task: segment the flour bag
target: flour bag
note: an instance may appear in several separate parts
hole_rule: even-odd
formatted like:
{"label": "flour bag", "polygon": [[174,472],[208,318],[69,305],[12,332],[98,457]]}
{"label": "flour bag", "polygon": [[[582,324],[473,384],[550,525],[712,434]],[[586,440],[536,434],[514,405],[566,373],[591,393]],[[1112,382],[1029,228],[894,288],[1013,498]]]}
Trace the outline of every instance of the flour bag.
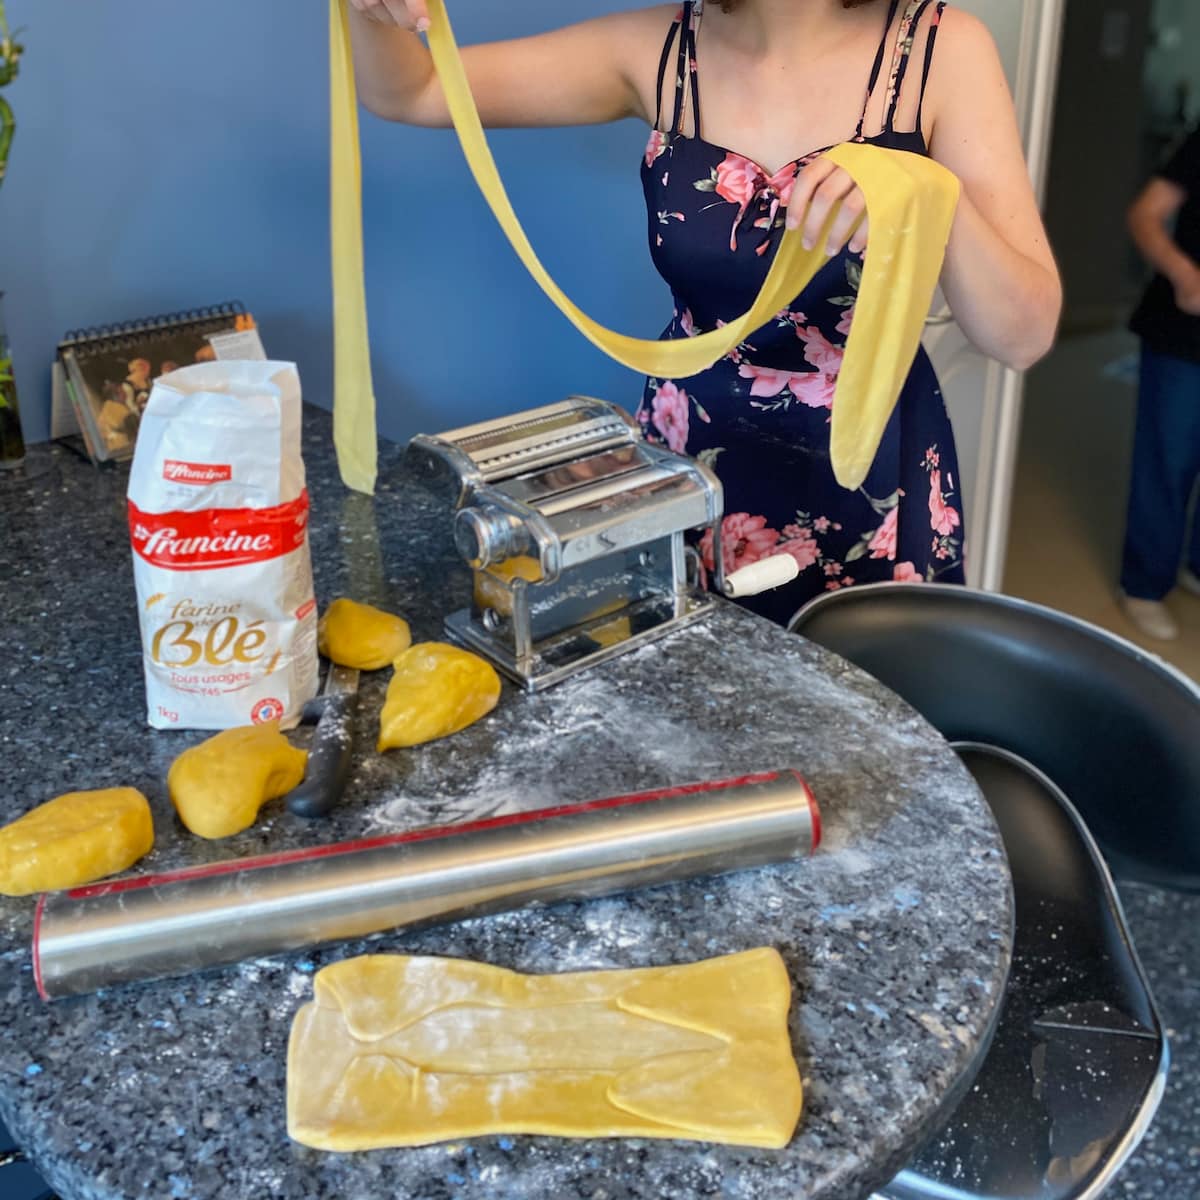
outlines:
{"label": "flour bag", "polygon": [[309,507],[300,443],[301,389],[295,365],[263,361],[216,361],[184,367],[156,380],[139,429],[127,496],[150,725],[156,728],[221,729],[278,719],[284,729],[297,724],[303,706],[317,691],[316,613],[308,536]]}

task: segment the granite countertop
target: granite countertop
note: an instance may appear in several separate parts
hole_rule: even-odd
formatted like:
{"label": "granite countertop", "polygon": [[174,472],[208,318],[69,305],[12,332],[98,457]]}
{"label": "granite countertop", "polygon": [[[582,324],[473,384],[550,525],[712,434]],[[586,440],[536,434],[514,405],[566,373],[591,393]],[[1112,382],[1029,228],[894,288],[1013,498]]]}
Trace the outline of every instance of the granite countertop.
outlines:
{"label": "granite countertop", "polygon": [[[531,698],[507,685],[498,710],[458,737],[413,750],[375,755],[373,726],[386,681],[383,673],[363,678],[358,762],[346,802],[327,822],[304,822],[272,804],[249,832],[217,843],[191,837],[173,814],[163,782],[171,760],[205,734],[152,732],[146,725],[140,648],[123,502],[126,472],[97,470],[57,449],[54,469],[24,488],[0,488],[0,597],[6,655],[0,670],[0,821],[69,789],[123,785],[141,788],[153,806],[158,844],[139,869],[159,870],[761,769],[800,767],[821,803],[826,837],[819,855],[802,863],[532,910],[243,963],[223,970],[43,1005],[31,979],[32,899],[0,899],[0,990],[7,1014],[0,1049],[0,1114],[63,1200],[417,1197],[625,1198],[671,1196],[861,1199],[898,1169],[969,1080],[996,1018],[1011,952],[1011,886],[999,836],[975,784],[939,736],[891,693],[832,655],[728,605],[703,622]],[[491,1137],[415,1150],[333,1156],[290,1143],[284,1112],[285,1049],[292,1016],[310,997],[313,971],[355,953],[397,951],[468,957],[531,972],[681,963],[766,943],[779,947],[796,988],[790,1025],[806,1091],[802,1124],[787,1151],[769,1152],[682,1142]],[[384,448],[379,492],[374,501],[344,492],[335,474],[328,416],[307,409],[305,447],[313,506],[312,548],[319,601],[347,594],[406,614],[418,639],[440,638],[441,615],[464,602],[469,579],[450,554],[447,522],[405,478],[396,447]]]}

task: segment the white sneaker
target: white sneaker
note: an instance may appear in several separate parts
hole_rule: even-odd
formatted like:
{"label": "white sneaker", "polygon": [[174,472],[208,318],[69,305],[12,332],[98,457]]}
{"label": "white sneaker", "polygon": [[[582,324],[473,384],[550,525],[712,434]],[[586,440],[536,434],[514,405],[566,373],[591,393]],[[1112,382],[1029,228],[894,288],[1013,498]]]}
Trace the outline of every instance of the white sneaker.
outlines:
{"label": "white sneaker", "polygon": [[1183,568],[1180,573],[1178,579],[1178,583],[1182,589],[1196,596],[1200,596],[1200,577],[1187,568]]}
{"label": "white sneaker", "polygon": [[1164,602],[1135,598],[1122,594],[1120,598],[1121,606],[1125,614],[1135,627],[1146,637],[1157,640],[1168,641],[1177,639],[1180,632],[1179,627]]}

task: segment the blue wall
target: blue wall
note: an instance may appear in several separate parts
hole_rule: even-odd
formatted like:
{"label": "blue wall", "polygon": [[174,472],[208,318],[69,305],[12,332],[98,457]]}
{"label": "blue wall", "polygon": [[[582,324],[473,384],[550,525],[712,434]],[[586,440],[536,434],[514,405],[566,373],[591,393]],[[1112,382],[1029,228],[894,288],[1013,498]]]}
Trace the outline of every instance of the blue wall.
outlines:
{"label": "blue wall", "polygon": [[[0,270],[28,439],[44,439],[48,429],[48,368],[58,338],[68,329],[240,297],[259,319],[269,354],[299,362],[307,399],[328,406],[331,374],[327,172],[327,20],[324,0],[210,0],[200,5],[141,0],[7,0],[10,23],[26,27],[22,75],[7,92],[19,122],[7,181],[0,189]],[[585,391],[634,406],[641,380],[600,355],[551,307],[520,268],[473,185],[452,133],[407,129],[363,117],[367,282],[381,431],[398,439]],[[501,132],[492,141],[514,203],[543,259],[570,294],[595,316],[628,331],[654,337],[669,316],[669,296],[649,262],[638,170],[645,129],[628,122],[597,129]],[[450,5],[461,41],[520,35],[561,22],[567,10],[556,0],[487,5],[461,0]],[[624,7],[613,0],[593,0],[588,14]]]}

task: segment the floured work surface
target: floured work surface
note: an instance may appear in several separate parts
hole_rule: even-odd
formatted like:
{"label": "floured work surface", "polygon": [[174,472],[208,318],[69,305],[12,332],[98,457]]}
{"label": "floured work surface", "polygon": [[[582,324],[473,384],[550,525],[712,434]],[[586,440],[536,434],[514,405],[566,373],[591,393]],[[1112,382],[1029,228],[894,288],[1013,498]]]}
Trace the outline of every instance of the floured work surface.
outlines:
{"label": "floured work surface", "polygon": [[288,1131],[292,1139],[319,1150],[344,1151],[419,1145],[488,1134],[542,1134],[569,1137],[638,1137],[687,1139],[772,1148],[787,1146],[799,1118],[803,1093],[787,1027],[791,988],[786,968],[776,950],[765,948],[679,966],[541,976],[524,975],[481,963],[436,957],[364,956],[326,967],[314,979],[315,1000],[297,1013],[289,1045],[287,1084]]}

